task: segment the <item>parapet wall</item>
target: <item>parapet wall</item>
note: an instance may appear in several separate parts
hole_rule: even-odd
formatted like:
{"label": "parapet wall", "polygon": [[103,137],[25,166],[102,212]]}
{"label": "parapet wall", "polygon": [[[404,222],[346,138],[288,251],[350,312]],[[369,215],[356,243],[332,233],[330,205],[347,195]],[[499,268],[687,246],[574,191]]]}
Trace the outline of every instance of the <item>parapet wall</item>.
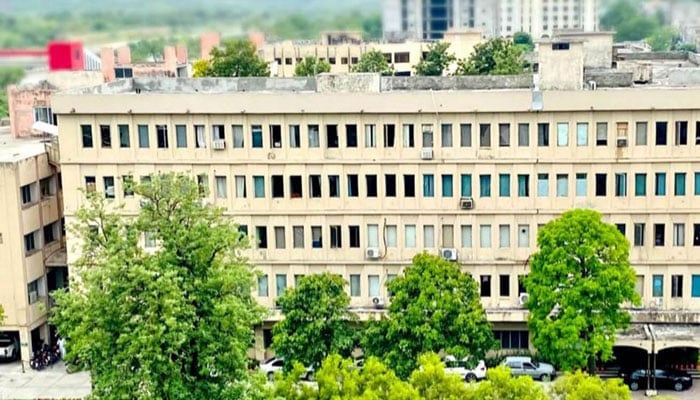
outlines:
{"label": "parapet wall", "polygon": [[499,75],[477,76],[458,76],[436,77],[421,76],[405,77],[381,77],[381,91],[439,90],[477,90],[500,89],[526,89],[533,88],[533,78],[532,74],[522,74],[520,75]]}
{"label": "parapet wall", "polygon": [[584,79],[587,84],[592,81],[595,82],[596,86],[602,88],[629,87],[633,85],[633,71],[621,71],[609,69],[586,69],[584,72]]}

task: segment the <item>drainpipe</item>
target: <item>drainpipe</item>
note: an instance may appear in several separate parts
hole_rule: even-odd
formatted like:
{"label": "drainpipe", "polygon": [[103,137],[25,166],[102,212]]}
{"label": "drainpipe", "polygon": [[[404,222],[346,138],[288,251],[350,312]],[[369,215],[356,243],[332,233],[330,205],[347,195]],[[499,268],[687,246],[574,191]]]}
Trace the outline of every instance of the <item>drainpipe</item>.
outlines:
{"label": "drainpipe", "polygon": [[648,391],[650,388],[650,381],[651,361],[652,355],[654,352],[654,340],[652,335],[651,332],[649,324],[645,324],[643,327],[647,338],[650,338],[652,342],[652,346],[651,353],[648,353],[647,358],[647,369],[646,367],[647,373],[646,375],[647,379],[646,390]]}

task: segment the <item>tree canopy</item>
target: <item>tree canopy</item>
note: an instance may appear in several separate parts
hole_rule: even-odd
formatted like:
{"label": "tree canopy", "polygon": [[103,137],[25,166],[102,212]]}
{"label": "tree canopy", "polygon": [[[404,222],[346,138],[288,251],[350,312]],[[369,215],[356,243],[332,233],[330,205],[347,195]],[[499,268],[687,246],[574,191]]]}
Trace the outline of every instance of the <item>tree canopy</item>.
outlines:
{"label": "tree canopy", "polygon": [[0,118],[8,116],[9,111],[8,107],[7,90],[7,86],[20,82],[23,77],[25,73],[23,69],[19,67],[0,67]]}
{"label": "tree canopy", "polygon": [[531,270],[525,281],[526,289],[530,296],[527,306],[530,312],[528,323],[534,345],[542,356],[566,370],[587,367],[591,373],[595,373],[595,363],[597,355],[604,361],[611,358],[616,331],[630,325],[630,314],[620,306],[625,302],[639,303],[640,297],[635,291],[636,275],[629,262],[629,243],[614,225],[603,222],[600,213],[592,210],[576,209],[565,213],[559,218],[549,222],[539,231],[537,239],[539,250],[531,256],[530,266]]}
{"label": "tree canopy", "polygon": [[[171,399],[244,398],[249,382],[247,370],[247,351],[252,340],[252,327],[262,319],[263,310],[251,295],[254,279],[252,268],[238,252],[246,246],[245,238],[231,221],[222,217],[222,210],[202,204],[197,184],[184,174],[152,175],[150,182],[135,187],[135,193],[142,197],[142,208],[136,217],[125,217],[114,212],[115,206],[96,193],[88,193],[87,204],[76,212],[77,225],[71,228],[82,242],[81,256],[76,263],[70,290],[55,292],[56,305],[51,322],[57,326],[59,334],[67,339],[67,361],[88,369],[91,374],[94,398]],[[157,244],[156,248],[143,248],[144,234]]]}
{"label": "tree canopy", "polygon": [[522,57],[522,50],[506,39],[500,38],[496,38],[475,46],[474,51],[467,60],[460,60],[456,75],[509,75],[520,74],[523,72],[525,63]]}
{"label": "tree canopy", "polygon": [[615,40],[619,42],[626,41],[636,41],[645,40],[651,46],[653,51],[665,51],[674,49],[680,40],[678,32],[673,27],[666,24],[664,12],[658,12],[653,15],[646,14],[639,4],[630,0],[616,0],[607,6],[605,12],[602,16],[600,22],[603,29],[615,30]]}
{"label": "tree canopy", "polygon": [[512,377],[510,370],[506,367],[501,366],[487,370],[487,379],[479,383],[470,394],[470,399],[477,400],[485,399],[504,400],[547,400],[548,396],[543,389],[543,387],[534,382],[532,378],[527,376]]}
{"label": "tree canopy", "polygon": [[295,76],[313,76],[317,75],[321,73],[325,73],[330,72],[331,68],[330,64],[327,61],[318,59],[312,56],[306,56],[303,60],[296,65],[295,70]]}
{"label": "tree canopy", "polygon": [[393,66],[389,65],[389,64],[381,51],[377,50],[370,50],[362,55],[359,59],[357,64],[352,69],[353,72],[370,73],[379,73],[383,75],[393,75]]}
{"label": "tree canopy", "polygon": [[211,51],[211,59],[207,61],[198,61],[195,70],[194,77],[201,77],[210,76],[215,77],[240,77],[263,76],[269,76],[270,72],[269,67],[265,61],[258,56],[255,46],[252,42],[244,39],[231,39],[223,42],[221,47],[215,48]]}
{"label": "tree canopy", "polygon": [[533,51],[535,47],[532,37],[529,33],[525,32],[516,32],[513,36],[513,44],[520,48],[522,52],[529,51]]}
{"label": "tree canopy", "polygon": [[621,379],[607,379],[603,380],[599,377],[595,376],[590,376],[577,370],[575,373],[568,373],[556,380],[551,387],[551,393],[556,399],[563,400],[588,400],[592,399],[601,400],[631,400],[630,390]]}
{"label": "tree canopy", "polygon": [[349,356],[354,347],[354,330],[350,325],[358,318],[347,310],[351,299],[345,291],[345,281],[338,275],[327,272],[326,273],[309,275],[300,279],[297,287],[286,291],[277,301],[285,318],[273,327],[273,344],[276,354],[285,359],[285,368],[289,369],[295,361],[307,366],[318,365],[330,354],[339,354],[345,357]]}
{"label": "tree canopy", "polygon": [[365,331],[363,347],[366,353],[379,357],[401,377],[408,377],[415,368],[419,355],[429,352],[436,352],[444,351],[460,359],[468,355],[477,359],[481,358],[496,345],[491,328],[479,298],[477,283],[470,275],[461,272],[458,265],[436,256],[424,253],[414,256],[412,266],[406,267],[403,275],[396,278],[387,285],[390,295],[390,303],[387,317],[371,323]]}
{"label": "tree canopy", "polygon": [[441,76],[451,63],[456,60],[455,55],[448,52],[450,44],[446,42],[435,42],[428,47],[428,50],[424,57],[414,67],[416,74],[422,76]]}

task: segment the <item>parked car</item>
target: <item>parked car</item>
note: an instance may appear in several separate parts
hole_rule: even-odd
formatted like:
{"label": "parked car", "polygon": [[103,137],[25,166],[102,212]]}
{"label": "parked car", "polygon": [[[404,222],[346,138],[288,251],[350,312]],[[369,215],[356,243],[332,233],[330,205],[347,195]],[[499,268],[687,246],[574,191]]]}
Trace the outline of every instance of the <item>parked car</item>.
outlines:
{"label": "parked car", "polygon": [[0,359],[6,360],[13,361],[19,358],[20,353],[19,344],[16,338],[9,335],[4,334],[0,334]]}
{"label": "parked car", "polygon": [[509,367],[513,376],[521,376],[526,375],[530,376],[534,379],[538,379],[544,382],[548,382],[556,377],[556,373],[555,369],[552,365],[547,363],[534,361],[531,357],[515,356],[507,356],[503,362],[503,364]]}
{"label": "parked car", "polygon": [[485,363],[482,359],[475,364],[477,365],[472,368],[474,363],[470,361],[468,357],[458,361],[454,356],[447,355],[444,360],[445,370],[448,373],[459,374],[465,381],[470,382],[485,379],[486,377],[487,368]]}
{"label": "parked car", "polygon": [[689,374],[683,371],[658,369],[651,371],[654,374],[648,374],[648,371],[644,369],[639,369],[633,371],[623,372],[620,374],[623,380],[629,387],[632,391],[647,388],[647,379],[649,379],[649,384],[653,386],[653,379],[656,378],[656,389],[672,389],[676,391],[682,391],[688,389],[692,386],[692,379]]}
{"label": "parked car", "polygon": [[[283,371],[284,365],[284,359],[282,358],[273,357],[273,358],[267,360],[260,364],[259,369],[267,376],[269,380],[273,380],[275,373]],[[306,372],[300,379],[309,380],[313,379],[314,373],[314,368],[310,367],[307,367]]]}

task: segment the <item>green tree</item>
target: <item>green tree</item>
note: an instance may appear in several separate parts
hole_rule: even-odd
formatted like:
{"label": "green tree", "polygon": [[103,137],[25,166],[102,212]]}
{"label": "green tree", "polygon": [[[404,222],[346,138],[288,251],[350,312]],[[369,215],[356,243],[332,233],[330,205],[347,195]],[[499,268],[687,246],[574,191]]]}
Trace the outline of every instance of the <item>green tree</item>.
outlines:
{"label": "green tree", "polygon": [[[197,184],[184,174],[152,175],[150,183],[136,186],[134,191],[142,197],[143,206],[137,216],[127,217],[113,213],[114,206],[97,193],[89,193],[87,204],[76,212],[75,232],[82,241],[81,255],[75,265],[77,279],[72,281],[70,291],[58,291],[52,321],[57,327],[60,335],[68,340],[68,362],[78,363],[91,371],[94,398],[170,399],[243,398],[251,384],[247,370],[247,351],[252,339],[252,327],[262,320],[263,310],[251,295],[255,276],[252,268],[239,253],[246,245],[245,238],[231,221],[222,217],[222,210],[204,205]],[[147,252],[138,244],[145,233],[158,243],[157,251]]]}
{"label": "green tree", "polygon": [[642,40],[653,35],[660,26],[661,22],[658,16],[650,16],[646,15],[641,11],[638,3],[634,3],[629,0],[618,0],[606,6],[606,10],[601,19],[601,28],[615,31],[615,40],[619,42],[624,41],[633,41]]}
{"label": "green tree", "polygon": [[446,42],[438,42],[431,44],[428,48],[428,52],[418,64],[414,66],[417,75],[424,76],[441,76],[449,65],[456,60],[454,55],[448,52],[450,44]]}
{"label": "green tree", "polygon": [[599,377],[592,376],[578,371],[572,374],[568,373],[564,376],[556,380],[551,387],[550,392],[555,399],[560,400],[587,400],[591,399],[602,400],[631,400],[629,388],[619,379],[609,379],[603,380]]}
{"label": "green tree", "polygon": [[523,73],[525,63],[522,57],[522,53],[520,49],[512,43],[502,38],[496,38],[483,43],[476,45],[474,51],[467,60],[460,61],[455,75],[511,75]]}
{"label": "green tree", "polygon": [[646,41],[652,49],[654,51],[668,51],[672,49],[679,40],[679,35],[678,31],[674,28],[669,26],[664,26],[666,27],[661,27],[654,32],[651,36],[646,39]]}
{"label": "green tree", "polygon": [[206,74],[198,77],[208,76],[219,77],[239,77],[262,76],[269,76],[270,71],[267,63],[258,56],[256,49],[253,43],[244,39],[233,39],[222,42],[223,47],[215,48],[211,51],[211,60],[208,61],[210,68],[202,68],[199,70]]}
{"label": "green tree", "polygon": [[513,44],[524,52],[527,51],[533,51],[535,47],[534,43],[532,39],[531,35],[525,32],[516,32],[513,36]]}
{"label": "green tree", "polygon": [[158,38],[154,39],[146,39],[130,43],[129,46],[131,53],[131,57],[133,61],[144,62],[155,62],[162,61],[164,56],[163,53],[166,42],[165,38]]}
{"label": "green tree", "polygon": [[480,300],[476,281],[469,275],[461,272],[458,264],[447,261],[439,257],[424,253],[414,256],[412,265],[406,268],[403,275],[391,281],[388,285],[390,296],[390,304],[387,317],[369,324],[363,339],[365,352],[379,357],[401,377],[406,378],[415,369],[418,356],[425,353],[444,351],[460,359],[468,355],[481,358],[496,345],[491,328]]}
{"label": "green tree", "polygon": [[420,393],[420,398],[424,400],[461,399],[467,398],[468,394],[468,388],[464,383],[460,375],[446,373],[444,365],[437,354],[433,353],[427,353],[419,356],[419,368],[412,372],[410,379],[410,383]]}
{"label": "green tree", "polygon": [[378,50],[370,50],[362,55],[359,59],[358,63],[352,69],[353,72],[370,73],[379,73],[383,75],[393,75],[393,66],[390,66],[382,52]]}
{"label": "green tree", "polygon": [[381,39],[383,34],[382,29],[382,22],[381,15],[377,14],[364,17],[362,24],[363,33],[365,38],[371,40]]}
{"label": "green tree", "polygon": [[0,67],[0,118],[5,117],[9,115],[7,92],[7,86],[20,82],[24,75],[24,70],[19,67]]}
{"label": "green tree", "polygon": [[566,212],[558,219],[551,221],[540,230],[537,240],[539,251],[531,256],[531,271],[525,281],[526,289],[530,296],[527,306],[530,312],[528,324],[533,336],[533,343],[543,357],[554,362],[565,370],[587,367],[590,372],[595,374],[595,363],[598,356],[604,361],[611,359],[616,330],[628,327],[630,320],[630,314],[620,306],[625,302],[639,303],[640,299],[635,290],[635,273],[629,262],[629,243],[614,225],[603,222],[600,213],[592,210],[577,209]]}
{"label": "green tree", "polygon": [[193,70],[193,77],[198,78],[204,77],[213,76],[213,72],[211,64],[208,60],[201,59],[194,61],[192,66]]}
{"label": "green tree", "polygon": [[354,330],[350,325],[356,321],[356,316],[348,311],[350,298],[345,291],[346,282],[338,275],[327,272],[320,274],[314,274],[303,277],[296,288],[287,290],[277,301],[284,316],[283,320],[274,326],[273,344],[276,354],[286,360],[285,368],[290,368],[295,361],[307,366],[318,365],[330,354],[336,353],[348,357],[354,348]]}
{"label": "green tree", "polygon": [[500,366],[488,370],[487,375],[488,379],[481,382],[471,390],[466,398],[468,400],[548,400],[548,396],[540,385],[533,381],[531,377],[527,376],[513,377],[510,371],[507,367]]}
{"label": "green tree", "polygon": [[331,68],[330,64],[324,60],[320,60],[312,56],[306,56],[303,60],[296,65],[295,70],[295,76],[313,76],[317,75],[321,73],[325,73],[330,72]]}

